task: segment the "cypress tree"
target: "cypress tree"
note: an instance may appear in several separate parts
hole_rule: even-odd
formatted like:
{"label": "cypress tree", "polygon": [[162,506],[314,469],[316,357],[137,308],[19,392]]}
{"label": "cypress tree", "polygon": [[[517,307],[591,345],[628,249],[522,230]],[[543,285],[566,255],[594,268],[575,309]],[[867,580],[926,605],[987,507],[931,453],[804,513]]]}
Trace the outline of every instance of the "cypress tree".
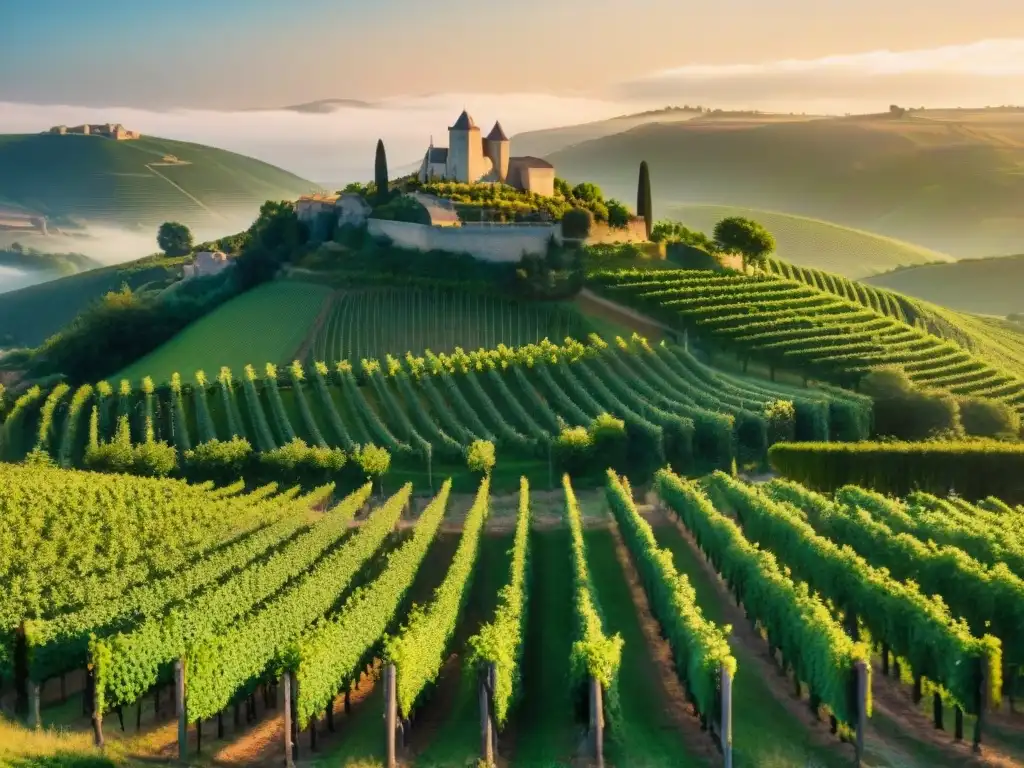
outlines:
{"label": "cypress tree", "polygon": [[651,191],[649,170],[646,161],[642,161],[640,165],[638,182],[637,205],[636,207],[638,216],[642,216],[645,220],[647,238],[650,239],[653,225],[652,198]]}
{"label": "cypress tree", "polygon": [[382,200],[386,198],[388,190],[388,174],[386,153],[383,141],[379,139],[376,147],[375,164],[375,183],[377,191],[377,196]]}

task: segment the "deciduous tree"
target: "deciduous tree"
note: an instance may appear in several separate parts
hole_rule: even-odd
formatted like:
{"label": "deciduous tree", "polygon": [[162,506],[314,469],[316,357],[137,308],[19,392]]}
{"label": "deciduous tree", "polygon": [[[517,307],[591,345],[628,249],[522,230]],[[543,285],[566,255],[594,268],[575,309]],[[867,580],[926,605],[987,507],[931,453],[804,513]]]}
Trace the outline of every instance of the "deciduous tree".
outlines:
{"label": "deciduous tree", "polygon": [[178,257],[187,255],[191,253],[194,240],[191,232],[187,226],[178,222],[165,222],[159,228],[157,236],[157,242],[162,251],[169,257]]}
{"label": "deciduous tree", "polygon": [[722,250],[740,254],[743,259],[743,265],[744,271],[749,263],[756,263],[762,261],[775,250],[775,239],[761,224],[742,217],[727,217],[716,224],[714,231],[714,239]]}

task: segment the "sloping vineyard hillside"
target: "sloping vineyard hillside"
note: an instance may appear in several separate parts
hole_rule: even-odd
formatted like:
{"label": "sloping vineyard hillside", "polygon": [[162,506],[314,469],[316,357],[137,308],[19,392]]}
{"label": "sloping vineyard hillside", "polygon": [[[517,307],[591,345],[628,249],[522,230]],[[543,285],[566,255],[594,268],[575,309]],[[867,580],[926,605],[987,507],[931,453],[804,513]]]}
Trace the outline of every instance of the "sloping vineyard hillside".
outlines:
{"label": "sloping vineyard hillside", "polygon": [[999,318],[979,316],[957,311],[887,289],[816,269],[801,267],[775,259],[770,259],[765,263],[769,273],[788,279],[797,281],[848,300],[915,327],[922,331],[955,343],[998,368],[1003,368],[1019,376],[1024,375],[1024,334],[1019,326]]}
{"label": "sloping vineyard hillside", "polygon": [[15,462],[35,450],[59,459],[67,466],[81,466],[90,446],[111,442],[126,429],[136,444],[165,441],[184,455],[190,447],[216,439],[246,438],[260,453],[282,449],[298,437],[310,445],[353,453],[368,443],[386,448],[402,467],[430,467],[433,462],[461,464],[466,448],[476,439],[493,441],[503,455],[547,465],[565,430],[590,428],[594,420],[607,414],[624,423],[630,465],[649,472],[669,462],[680,470],[730,469],[734,461],[764,463],[769,445],[782,439],[856,441],[870,436],[871,401],[841,390],[794,387],[723,374],[702,363],[681,346],[651,346],[638,337],[609,345],[594,335],[588,344],[572,341],[436,355],[414,356],[303,366],[221,369],[216,381],[199,371],[191,381],[175,375],[170,388],[133,389],[133,382],[122,380],[116,390],[106,383],[73,391],[66,387],[24,394],[10,411],[4,429],[4,457]]}
{"label": "sloping vineyard hillside", "polygon": [[[1024,412],[1024,378],[997,367],[957,345],[895,319],[905,309],[894,304],[889,296],[877,291],[863,294],[858,302],[843,297],[840,285],[825,291],[798,281],[765,274],[745,275],[735,273],[683,270],[654,273],[636,270],[602,272],[593,276],[594,283],[608,298],[639,309],[668,324],[693,331],[697,335],[743,355],[762,359],[770,364],[852,384],[871,367],[890,364],[902,366],[915,383],[956,393],[1001,400]],[[885,301],[885,313],[871,307],[873,302]]]}

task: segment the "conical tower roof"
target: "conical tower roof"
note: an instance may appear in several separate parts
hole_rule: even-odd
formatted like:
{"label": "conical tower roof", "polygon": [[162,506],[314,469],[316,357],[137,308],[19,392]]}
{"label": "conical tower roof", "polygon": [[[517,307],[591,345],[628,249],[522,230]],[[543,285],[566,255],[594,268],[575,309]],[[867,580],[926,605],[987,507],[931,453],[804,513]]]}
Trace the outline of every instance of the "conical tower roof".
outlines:
{"label": "conical tower roof", "polygon": [[487,137],[487,140],[494,141],[509,141],[509,140],[502,128],[501,123],[497,121]]}
{"label": "conical tower roof", "polygon": [[471,116],[470,116],[466,110],[463,110],[456,122],[452,127],[453,129],[462,130],[469,130],[477,127]]}

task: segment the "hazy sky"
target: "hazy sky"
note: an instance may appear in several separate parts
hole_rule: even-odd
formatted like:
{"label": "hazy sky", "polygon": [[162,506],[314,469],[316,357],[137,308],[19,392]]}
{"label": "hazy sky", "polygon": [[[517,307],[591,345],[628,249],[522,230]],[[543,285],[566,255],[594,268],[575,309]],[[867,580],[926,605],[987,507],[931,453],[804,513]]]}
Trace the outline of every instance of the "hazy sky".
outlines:
{"label": "hazy sky", "polygon": [[[788,99],[813,86],[828,89],[803,70],[779,69],[779,62],[874,52],[938,49],[998,38],[1024,38],[1024,0],[1005,0],[577,0],[367,0],[0,0],[0,102],[175,108],[277,107],[323,98],[373,99],[441,93],[545,93],[610,98],[636,94],[620,85],[641,80],[644,97],[713,102],[717,92],[736,98],[754,97],[758,91],[733,85],[767,75]],[[904,86],[921,89],[922,98],[943,95],[928,69],[905,77]],[[979,72],[963,75],[947,56],[944,73],[968,91]],[[885,91],[868,81],[853,90],[888,103]],[[1003,63],[1020,57],[1020,46],[993,53]],[[1006,73],[982,76],[1000,79],[992,98],[1006,92]],[[679,70],[670,76],[648,77],[666,70]],[[748,64],[748,71],[723,68]]]}

